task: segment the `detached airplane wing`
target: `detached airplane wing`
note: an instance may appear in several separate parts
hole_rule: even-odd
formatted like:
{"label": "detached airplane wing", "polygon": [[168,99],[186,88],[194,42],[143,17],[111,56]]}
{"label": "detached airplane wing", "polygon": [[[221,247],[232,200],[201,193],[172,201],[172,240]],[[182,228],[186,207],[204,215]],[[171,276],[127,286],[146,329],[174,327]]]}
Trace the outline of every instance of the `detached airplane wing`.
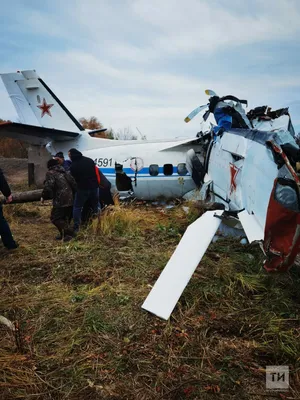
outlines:
{"label": "detached airplane wing", "polygon": [[61,141],[72,140],[81,135],[77,132],[71,132],[58,129],[49,128],[38,126],[12,122],[6,122],[1,124],[0,125],[0,136],[9,137],[27,142],[31,144],[44,145],[48,143],[53,140],[56,141]]}
{"label": "detached airplane wing", "polygon": [[264,231],[258,223],[254,214],[250,214],[245,210],[243,211],[238,213],[238,217],[241,223],[246,235],[249,242],[250,244],[254,241],[259,241],[264,239]]}
{"label": "detached airplane wing", "polygon": [[224,210],[217,210],[215,211],[208,211],[199,218],[188,227],[175,251],[144,302],[142,308],[166,320],[169,318],[177,302],[202,258],[221,222],[220,216],[223,214]]}

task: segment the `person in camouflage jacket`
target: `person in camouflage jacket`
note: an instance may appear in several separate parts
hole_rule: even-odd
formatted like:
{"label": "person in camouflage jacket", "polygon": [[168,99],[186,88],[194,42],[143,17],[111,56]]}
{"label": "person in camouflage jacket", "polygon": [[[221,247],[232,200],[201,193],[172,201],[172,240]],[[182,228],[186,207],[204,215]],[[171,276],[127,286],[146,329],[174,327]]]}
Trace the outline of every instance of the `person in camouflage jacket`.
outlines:
{"label": "person in camouflage jacket", "polygon": [[72,218],[72,214],[74,198],[74,195],[76,191],[76,183],[72,175],[65,171],[65,169],[54,159],[50,159],[47,164],[48,170],[44,184],[41,201],[43,202],[45,198],[53,198],[53,207],[51,213],[51,222],[56,226],[60,233],[60,237],[56,238],[65,240],[63,241],[68,241],[73,237],[74,233],[69,225]]}

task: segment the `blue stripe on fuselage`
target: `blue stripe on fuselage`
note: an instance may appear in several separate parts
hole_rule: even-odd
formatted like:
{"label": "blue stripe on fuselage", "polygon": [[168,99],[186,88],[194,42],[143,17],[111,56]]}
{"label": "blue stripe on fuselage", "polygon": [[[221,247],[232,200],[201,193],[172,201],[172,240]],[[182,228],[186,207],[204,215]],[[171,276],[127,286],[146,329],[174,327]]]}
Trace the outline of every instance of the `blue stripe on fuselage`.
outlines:
{"label": "blue stripe on fuselage", "polygon": [[[149,171],[149,167],[145,167],[138,171],[137,176],[144,177],[152,178],[159,177],[167,177],[169,178],[174,177],[178,178],[179,177],[190,177],[190,174],[188,173],[185,175],[180,175],[179,176],[177,167],[173,167],[173,174],[171,175],[165,175],[163,172],[163,167],[159,167],[159,174],[157,175],[150,175]],[[109,176],[115,176],[115,168],[108,168],[98,167],[104,175]],[[129,176],[135,176],[135,172],[130,168],[123,168],[123,172],[124,172]]]}

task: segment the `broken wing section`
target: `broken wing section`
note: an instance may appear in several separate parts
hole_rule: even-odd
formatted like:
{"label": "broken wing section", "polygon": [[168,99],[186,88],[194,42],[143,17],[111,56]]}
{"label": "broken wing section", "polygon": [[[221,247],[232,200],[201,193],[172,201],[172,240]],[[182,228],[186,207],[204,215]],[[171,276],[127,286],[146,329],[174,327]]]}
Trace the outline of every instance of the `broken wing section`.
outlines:
{"label": "broken wing section", "polygon": [[207,249],[211,241],[221,222],[220,218],[214,217],[223,215],[224,210],[217,210],[215,211],[208,211],[204,214],[188,227],[175,251],[144,302],[142,308],[166,320],[169,318],[176,304]]}
{"label": "broken wing section", "polygon": [[245,210],[239,213],[238,212],[238,216],[243,228],[249,242],[250,244],[254,241],[260,241],[264,239],[264,231],[256,219],[254,214],[250,214]]}
{"label": "broken wing section", "polygon": [[8,122],[0,124],[0,137],[8,137],[24,141],[24,142],[35,145],[45,145],[51,141],[61,141],[72,140],[79,136],[79,132],[70,132],[57,129],[54,129],[24,124],[11,122]]}

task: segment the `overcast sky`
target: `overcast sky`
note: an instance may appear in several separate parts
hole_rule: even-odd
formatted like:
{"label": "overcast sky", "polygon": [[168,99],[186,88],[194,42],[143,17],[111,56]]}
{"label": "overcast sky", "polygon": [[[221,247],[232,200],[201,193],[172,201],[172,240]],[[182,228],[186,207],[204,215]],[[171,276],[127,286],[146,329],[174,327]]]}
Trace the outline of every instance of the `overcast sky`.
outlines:
{"label": "overcast sky", "polygon": [[[204,90],[209,88],[221,95],[231,94],[248,99],[251,107],[267,104],[275,108],[289,105],[294,124],[300,129],[300,0],[88,0],[53,0],[48,2],[31,0],[0,0],[3,4],[1,8],[0,42],[0,72],[34,69],[77,118],[95,115],[106,126],[116,130],[128,127],[137,134],[136,126],[147,138],[193,136],[199,131],[201,117],[197,117],[187,125],[183,120],[194,107],[208,102]],[[0,118],[17,119],[16,113],[0,80]]]}

